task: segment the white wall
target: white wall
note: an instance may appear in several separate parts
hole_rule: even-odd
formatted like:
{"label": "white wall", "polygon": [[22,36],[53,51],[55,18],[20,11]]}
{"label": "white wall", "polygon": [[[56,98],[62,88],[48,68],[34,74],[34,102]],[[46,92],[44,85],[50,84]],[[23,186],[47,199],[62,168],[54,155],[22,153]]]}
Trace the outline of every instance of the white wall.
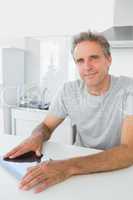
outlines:
{"label": "white wall", "polygon": [[114,25],[117,26],[132,25],[133,25],[133,0],[115,0],[114,11]]}
{"label": "white wall", "polygon": [[[21,1],[15,0],[5,0],[0,3],[0,46],[10,46],[24,49],[24,48],[28,49],[33,45],[25,43],[24,36],[28,37],[33,36],[59,35],[71,35],[83,31],[90,29],[95,30],[103,30],[113,24],[113,18],[114,0],[106,1],[108,0],[99,0],[101,1],[93,0],[57,0],[25,0]],[[26,57],[25,62],[26,66],[25,71],[25,82],[32,82],[27,74],[34,73],[33,76],[36,83],[40,79],[37,75],[36,70],[38,70],[39,64],[37,52],[32,49],[32,55],[27,55],[33,58],[33,63],[27,63],[28,61]],[[35,42],[32,41],[34,44],[36,46]]]}
{"label": "white wall", "polygon": [[[14,35],[14,36],[11,35],[7,36],[6,34],[3,36],[0,35],[0,47],[6,47],[4,48],[13,47],[18,48],[25,49],[25,42],[24,37],[18,37]],[[1,26],[0,28],[1,30]]]}
{"label": "white wall", "polygon": [[117,76],[121,75],[133,77],[133,48],[123,48],[119,49],[112,49],[112,59],[113,57],[112,64],[110,70],[111,74],[117,75]]}
{"label": "white wall", "polygon": [[[21,1],[15,0],[9,1],[9,0],[0,1],[0,47],[15,47],[24,49],[29,47],[25,43],[24,37],[36,36],[57,35],[72,35],[81,31],[84,31],[89,29],[101,31],[108,27],[110,27],[113,23],[113,18],[114,0],[106,1],[108,0],[99,0],[101,1],[93,0],[94,1],[88,0],[54,0],[56,1],[50,0],[25,0]],[[36,72],[38,64],[36,60],[38,60],[36,54],[34,57],[34,63],[27,63],[26,64],[27,60],[25,60],[26,65],[29,67],[25,69],[25,74],[31,73],[31,68],[34,68],[34,72]],[[40,79],[37,75],[35,81],[35,82]],[[25,75],[26,82],[30,81]],[[32,58],[34,53],[36,52],[32,52]]]}
{"label": "white wall", "polygon": [[17,0],[5,0],[0,2],[0,36],[20,36],[56,35],[65,34],[67,35],[72,34],[89,29],[89,28],[97,30],[102,30],[112,25],[113,21],[113,12],[114,0],[106,1],[108,0],[99,0],[101,1],[95,0],[55,0],[25,0],[21,1]]}

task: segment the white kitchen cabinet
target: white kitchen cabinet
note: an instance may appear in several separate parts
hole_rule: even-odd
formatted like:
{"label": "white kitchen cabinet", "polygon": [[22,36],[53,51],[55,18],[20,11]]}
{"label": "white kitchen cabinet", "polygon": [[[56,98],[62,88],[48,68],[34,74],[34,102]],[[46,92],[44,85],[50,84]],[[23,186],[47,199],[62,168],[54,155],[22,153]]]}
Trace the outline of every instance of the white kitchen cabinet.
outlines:
{"label": "white kitchen cabinet", "polygon": [[[23,108],[15,107],[17,108],[12,108],[12,134],[14,135],[18,135],[29,136],[34,128],[44,119],[47,114],[48,111],[47,110],[43,110],[27,108]],[[50,139],[50,140],[67,144],[72,144],[72,131],[71,122],[69,118],[66,118],[63,122],[63,123],[58,126],[53,133]]]}
{"label": "white kitchen cabinet", "polygon": [[0,108],[1,110],[3,122],[1,122],[3,127],[2,133],[3,132],[9,134],[11,134],[11,105],[16,105],[17,87],[20,86],[24,85],[24,50],[16,48],[0,48],[0,84],[1,88],[0,93]]}
{"label": "white kitchen cabinet", "polygon": [[110,68],[110,73],[115,75],[118,76],[123,75],[121,76],[126,76],[133,77],[133,71],[132,67],[133,63],[133,48],[112,48],[111,53],[112,51],[112,64]]}

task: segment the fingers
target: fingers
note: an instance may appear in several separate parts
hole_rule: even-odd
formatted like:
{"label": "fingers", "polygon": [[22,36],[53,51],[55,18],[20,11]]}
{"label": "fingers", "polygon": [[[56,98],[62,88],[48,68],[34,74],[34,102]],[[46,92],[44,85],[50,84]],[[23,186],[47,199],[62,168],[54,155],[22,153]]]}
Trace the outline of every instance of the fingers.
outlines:
{"label": "fingers", "polygon": [[25,140],[16,147],[14,148],[6,154],[5,153],[4,158],[9,158],[7,157],[11,158],[15,158],[23,154],[28,152],[29,151],[33,149],[29,148],[30,147],[30,143],[26,142],[29,140],[27,139]]}
{"label": "fingers", "polygon": [[20,149],[10,156],[10,158],[15,158],[19,156],[24,154],[25,153],[29,152],[29,149],[25,148],[20,148]]}
{"label": "fingers", "polygon": [[46,179],[35,188],[35,193],[38,193],[43,191],[49,187],[55,184],[56,184],[55,180],[48,178],[50,179]]}
{"label": "fingers", "polygon": [[20,150],[21,146],[20,145],[14,148],[10,151],[4,155],[4,158],[10,157],[8,158],[14,158],[11,156],[13,156]]}
{"label": "fingers", "polygon": [[51,177],[45,178],[42,182],[41,181],[39,185],[37,185],[37,187],[35,189],[35,193],[38,193],[43,191],[51,186],[52,186],[60,182],[64,181],[65,180],[57,176],[53,176]]}
{"label": "fingers", "polygon": [[15,158],[23,154],[28,152],[30,150],[28,145],[24,143],[22,144],[21,144],[14,148],[6,154],[5,153],[4,158],[9,158],[7,157],[11,158]]}
{"label": "fingers", "polygon": [[37,186],[36,190],[35,188],[35,193],[36,193],[40,192],[53,185],[56,184],[57,181],[54,181],[57,179],[53,178],[49,178],[44,175],[45,174],[39,173],[34,173],[33,175],[33,172],[30,176],[30,174],[26,176],[24,180],[23,179],[20,185],[20,189],[27,190],[28,190],[34,187],[35,186]]}
{"label": "fingers", "polygon": [[37,175],[39,176],[34,177],[31,181],[22,186],[20,186],[20,189],[27,190],[31,189],[32,188],[38,184],[44,181],[45,178],[41,176],[43,175]]}
{"label": "fingers", "polygon": [[44,173],[36,167],[35,166],[33,170],[33,168],[28,171],[26,175],[25,175],[20,183],[20,188],[26,190],[30,189],[31,188],[37,184],[38,184],[43,181],[46,177]]}
{"label": "fingers", "polygon": [[37,149],[35,153],[36,153],[37,156],[41,156],[43,145],[40,145],[38,149]]}
{"label": "fingers", "polygon": [[37,169],[39,168],[35,166],[34,168],[29,169],[25,176],[23,177],[20,183],[20,186],[21,188],[25,186],[26,184],[27,186],[29,182],[30,182],[38,176],[42,175],[43,176],[42,172],[40,171],[42,170]]}
{"label": "fingers", "polygon": [[[27,169],[28,173],[29,171],[33,171],[37,166],[31,166],[33,167],[28,167]],[[24,177],[23,176],[23,178],[24,178]]]}

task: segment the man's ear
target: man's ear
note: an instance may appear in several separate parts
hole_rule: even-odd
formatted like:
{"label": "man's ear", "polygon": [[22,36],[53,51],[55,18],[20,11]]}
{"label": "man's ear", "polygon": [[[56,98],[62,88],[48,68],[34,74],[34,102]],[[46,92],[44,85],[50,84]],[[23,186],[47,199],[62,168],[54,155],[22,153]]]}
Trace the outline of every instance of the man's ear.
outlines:
{"label": "man's ear", "polygon": [[108,56],[108,59],[110,66],[112,62],[112,56],[110,56],[112,55]]}
{"label": "man's ear", "polygon": [[112,62],[112,57],[110,56],[107,57],[108,63],[108,67],[109,69]]}

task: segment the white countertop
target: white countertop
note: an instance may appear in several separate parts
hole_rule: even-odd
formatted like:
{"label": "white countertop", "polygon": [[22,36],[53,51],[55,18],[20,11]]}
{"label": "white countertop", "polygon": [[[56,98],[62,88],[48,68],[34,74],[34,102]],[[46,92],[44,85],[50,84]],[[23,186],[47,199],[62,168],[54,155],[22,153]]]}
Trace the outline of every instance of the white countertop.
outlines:
{"label": "white countertop", "polygon": [[45,113],[49,111],[45,109],[34,108],[26,107],[24,107],[14,106],[14,107],[11,108],[14,109],[15,109],[23,111],[34,112],[38,112]]}
{"label": "white countertop", "polygon": [[[63,182],[49,188],[43,192],[38,194],[34,194],[33,190],[29,191],[23,191],[18,188],[18,180],[9,173],[4,169],[0,166],[0,200],[32,200],[34,197],[34,200],[83,200],[119,200],[117,199],[124,200],[128,200],[133,199],[133,194],[132,190],[133,186],[133,167],[125,169],[112,172],[101,173],[97,174],[84,175],[72,177],[69,179]],[[48,156],[54,159],[61,159],[75,156],[91,154],[97,152],[96,150],[79,147],[73,146],[64,145],[51,142],[47,142],[44,148]],[[12,147],[24,139],[22,137],[5,135],[0,135],[0,156],[7,151]]]}

